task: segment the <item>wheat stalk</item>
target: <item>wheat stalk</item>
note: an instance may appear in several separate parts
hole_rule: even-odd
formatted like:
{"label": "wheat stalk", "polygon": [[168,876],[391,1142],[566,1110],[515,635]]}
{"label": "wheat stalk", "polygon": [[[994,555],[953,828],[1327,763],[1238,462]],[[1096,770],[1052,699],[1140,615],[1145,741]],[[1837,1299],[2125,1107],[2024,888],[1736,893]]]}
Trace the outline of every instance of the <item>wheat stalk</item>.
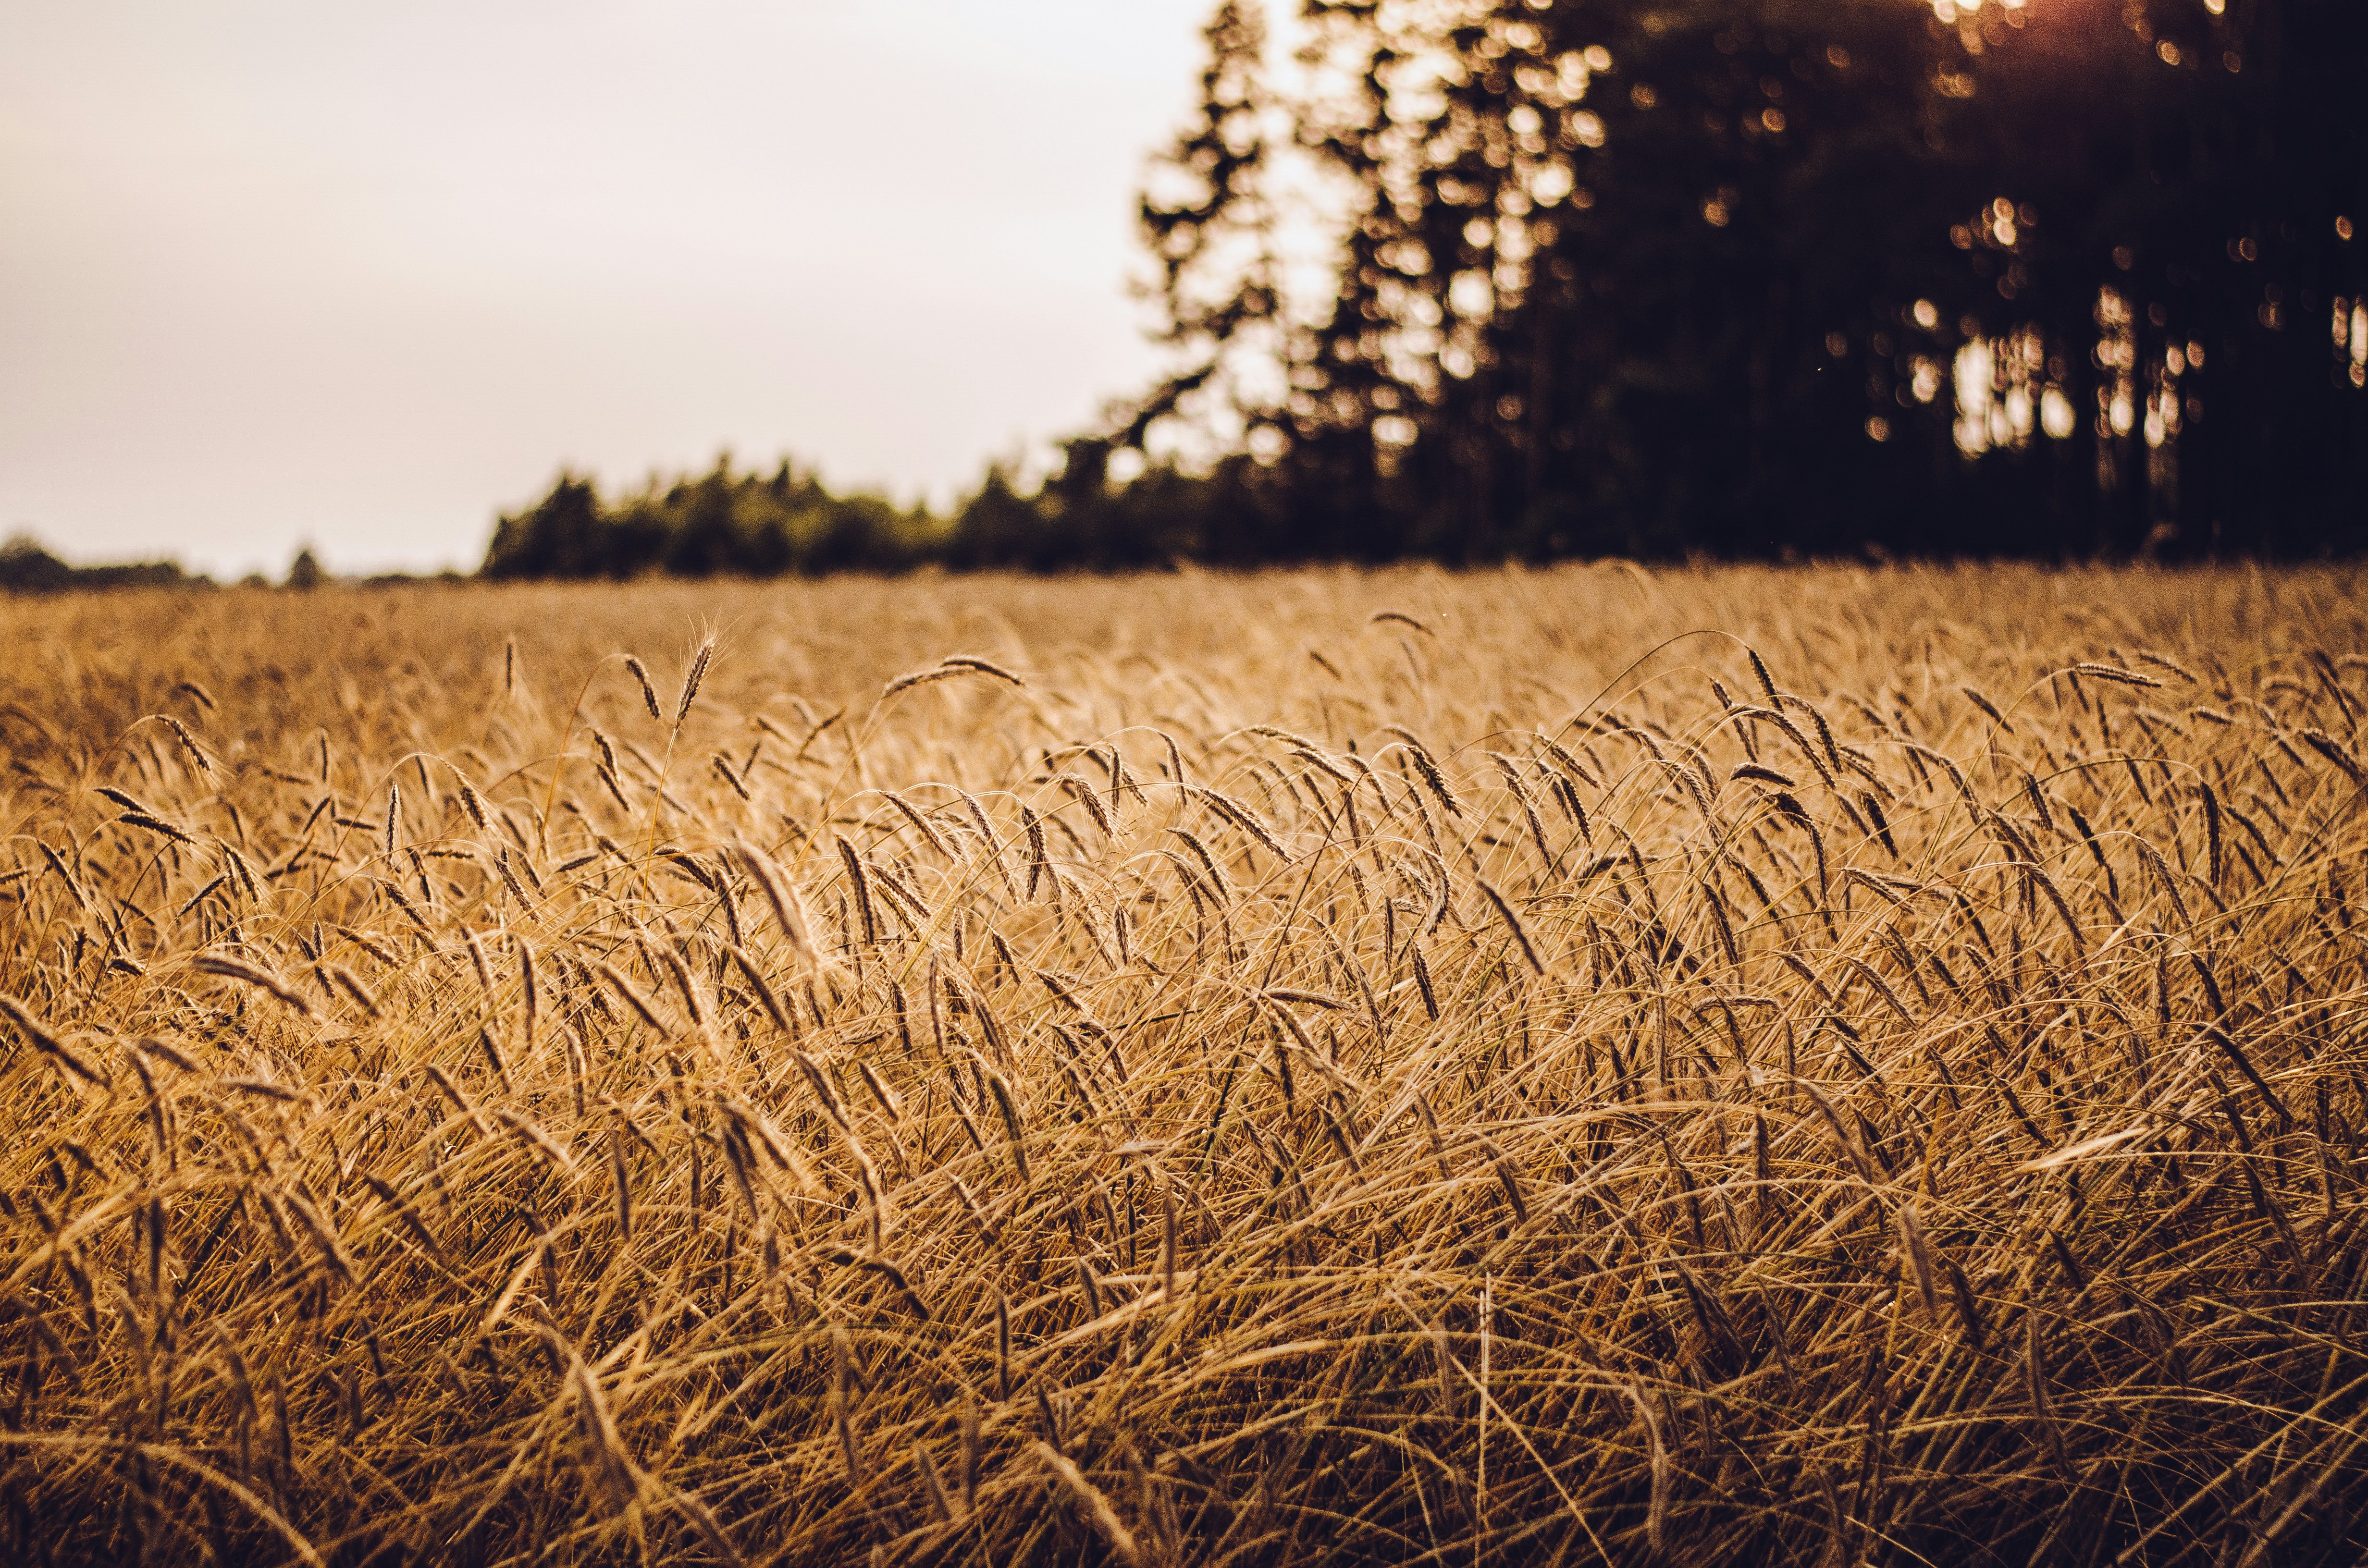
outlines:
{"label": "wheat stalk", "polygon": [[[1141,1558],[1767,1561],[2353,1561],[2362,1541],[2341,1501],[2368,1486],[2368,1385],[2342,1354],[2360,1328],[2368,914],[2355,775],[2368,680],[2356,570],[2255,574],[1668,570],[1653,604],[1590,598],[1586,573],[552,588],[439,594],[436,617],[356,631],[343,598],[222,596],[129,632],[131,599],[0,604],[23,646],[74,650],[0,671],[16,848],[0,847],[1,1195],[3,1552],[176,1562],[413,1553],[734,1561],[757,1540],[780,1560]],[[687,594],[734,636],[694,646],[678,692],[590,686],[574,728],[525,699],[527,669],[583,672],[679,624]],[[170,668],[210,738],[120,727]],[[1677,633],[1706,625],[1756,644],[1740,699]],[[834,722],[908,670],[977,696],[881,705],[858,734]],[[1405,646],[1344,638],[1391,601],[1425,607]],[[942,654],[977,610],[1012,628],[1009,655]],[[627,739],[638,700],[668,744]]]}

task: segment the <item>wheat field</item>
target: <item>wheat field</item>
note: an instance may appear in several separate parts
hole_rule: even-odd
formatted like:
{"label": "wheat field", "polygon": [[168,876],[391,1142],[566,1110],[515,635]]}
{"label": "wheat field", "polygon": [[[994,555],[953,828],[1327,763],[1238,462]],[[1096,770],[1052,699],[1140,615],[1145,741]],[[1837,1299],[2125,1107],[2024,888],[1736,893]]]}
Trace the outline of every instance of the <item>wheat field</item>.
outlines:
{"label": "wheat field", "polygon": [[0,1545],[27,1562],[2338,1563],[2359,1559],[2368,1444],[2366,1127],[2368,575],[2358,571],[1665,570],[1611,564],[1537,572],[134,595],[0,603]]}

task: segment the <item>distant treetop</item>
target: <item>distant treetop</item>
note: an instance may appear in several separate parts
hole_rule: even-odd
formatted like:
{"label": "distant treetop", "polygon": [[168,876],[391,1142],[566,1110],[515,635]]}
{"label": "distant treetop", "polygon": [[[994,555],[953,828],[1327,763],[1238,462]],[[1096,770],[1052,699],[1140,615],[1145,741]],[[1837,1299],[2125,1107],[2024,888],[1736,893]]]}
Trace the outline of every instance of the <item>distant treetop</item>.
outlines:
{"label": "distant treetop", "polygon": [[17,594],[48,594],[77,589],[172,586],[212,586],[211,579],[187,574],[177,562],[166,562],[75,567],[57,558],[28,535],[20,532],[0,544],[0,592]]}

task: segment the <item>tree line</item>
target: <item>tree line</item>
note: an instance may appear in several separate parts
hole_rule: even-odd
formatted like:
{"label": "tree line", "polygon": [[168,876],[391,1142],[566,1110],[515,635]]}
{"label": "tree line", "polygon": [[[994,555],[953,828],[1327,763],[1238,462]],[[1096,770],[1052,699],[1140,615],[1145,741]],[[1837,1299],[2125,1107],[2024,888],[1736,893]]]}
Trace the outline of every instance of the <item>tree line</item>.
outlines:
{"label": "tree line", "polygon": [[41,595],[77,590],[146,587],[212,586],[210,579],[187,574],[176,562],[112,563],[76,567],[52,554],[28,535],[17,534],[0,543],[0,594]]}
{"label": "tree line", "polygon": [[[1473,0],[1448,6],[1295,0],[1279,35],[1255,0],[1222,0],[1205,29],[1196,108],[1146,179],[1138,215],[1168,372],[1097,426],[1071,435],[1050,478],[1025,489],[996,469],[947,516],[830,490],[805,467],[713,468],[612,496],[573,472],[498,525],[480,571],[490,578],[583,578],[1000,568],[1042,571],[1431,559],[1453,564],[1593,555],[2312,556],[2368,544],[2368,6],[2306,0]],[[0,554],[0,588],[162,580],[170,567],[72,569],[28,544]],[[1285,261],[1313,210],[1338,228],[1331,266],[1314,290]]]}
{"label": "tree line", "polygon": [[[1198,110],[1152,172],[1139,211],[1172,372],[1107,424],[1065,442],[1062,469],[1027,495],[996,472],[947,518],[827,492],[810,472],[712,472],[607,503],[578,475],[500,525],[484,569],[495,577],[996,567],[1115,569],[1156,564],[1732,554],[2305,555],[2356,549],[2368,535],[2368,120],[2355,108],[2368,68],[2368,7],[2297,0],[1510,0],[1433,7],[1304,0],[1286,53],[1249,0],[1224,0],[1208,25]],[[1287,282],[1284,234],[1313,190],[1346,216],[1329,283],[1313,298]]]}
{"label": "tree line", "polygon": [[[1340,544],[1378,528],[1412,553],[1536,554],[1887,549],[1956,553],[2308,552],[2359,544],[2368,424],[2368,121],[2355,108],[2368,69],[2368,8],[2307,0],[1547,0],[1442,8],[1311,0],[1303,24],[1315,85],[1279,86],[1256,10],[1228,3],[1212,25],[1202,112],[1170,157],[1170,194],[1144,202],[1179,370],[1137,410],[1125,438],[1156,448],[1161,427],[1218,407],[1301,478],[1304,525]],[[1294,302],[1275,267],[1282,165],[1314,164],[1351,213],[1330,297]]]}
{"label": "tree line", "polygon": [[1186,473],[1172,463],[1153,464],[1121,485],[1110,475],[1115,442],[1087,435],[1064,443],[1061,464],[1040,486],[1024,494],[997,469],[949,516],[897,507],[876,494],[834,494],[813,472],[785,460],[770,472],[744,472],[722,458],[712,470],[610,500],[586,476],[564,472],[541,499],[499,519],[481,573],[494,579],[627,579],[653,573],[690,577],[814,575],[847,571],[894,574],[931,564],[955,570],[1118,571],[1150,569],[1187,561],[1235,565],[1276,564],[1313,558],[1296,545],[1290,478],[1242,453],[1225,456],[1205,472]]}

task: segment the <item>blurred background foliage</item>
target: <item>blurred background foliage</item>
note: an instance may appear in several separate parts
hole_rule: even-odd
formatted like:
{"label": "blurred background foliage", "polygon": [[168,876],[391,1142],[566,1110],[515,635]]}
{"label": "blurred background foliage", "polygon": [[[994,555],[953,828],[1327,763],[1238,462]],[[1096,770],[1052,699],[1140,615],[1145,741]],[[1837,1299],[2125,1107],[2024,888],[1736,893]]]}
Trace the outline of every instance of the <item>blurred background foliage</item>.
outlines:
{"label": "blurred background foliage", "polygon": [[0,592],[21,594],[47,594],[76,588],[108,589],[135,587],[181,586],[205,580],[189,576],[177,563],[168,562],[113,564],[76,567],[55,556],[28,535],[18,534],[0,544]]}
{"label": "blurred background foliage", "polygon": [[[1446,557],[1887,551],[1955,554],[2311,553],[2361,543],[2368,386],[2368,7],[2314,0],[1533,0],[1469,6],[1315,0],[1306,9],[1314,90],[1266,103],[1271,74],[1252,12],[1229,4],[1211,29],[1212,92],[1171,160],[1201,199],[1144,204],[1181,369],[1139,409],[1124,437],[1140,444],[1226,379],[1228,355],[1262,325],[1281,365],[1281,394],[1235,403],[1248,431],[1296,481],[1295,532],[1308,552]],[[1347,199],[1346,245],[1331,297],[1297,319],[1270,267],[1222,261],[1239,231],[1274,230],[1272,168],[1306,156]]]}
{"label": "blurred background foliage", "polygon": [[[1456,562],[1587,554],[2312,555],[2360,546],[2368,425],[2368,6],[2296,0],[1307,0],[1281,51],[1256,6],[1225,0],[1210,22],[1198,111],[1150,173],[1140,213],[1172,376],[1064,449],[1065,464],[1032,495],[996,472],[946,520],[828,494],[809,475],[714,473],[607,505],[574,475],[496,533],[488,574],[564,576],[1008,566],[1037,570],[1424,557]],[[1293,235],[1315,224],[1339,237],[1316,286],[1290,286]]]}
{"label": "blurred background foliage", "polygon": [[1041,571],[1427,558],[1454,563],[1588,555],[2305,556],[2356,551],[2368,538],[2368,6],[2331,0],[1298,0],[1271,17],[1247,0],[1223,0],[1207,27],[1196,110],[1148,171],[1140,205],[1146,301],[1172,366],[1163,381],[1065,442],[1051,476],[1023,486],[998,468],[947,515],[829,491],[809,469],[714,470],[609,496],[575,472],[498,525],[482,570],[490,578],[624,578],[998,568]]}

